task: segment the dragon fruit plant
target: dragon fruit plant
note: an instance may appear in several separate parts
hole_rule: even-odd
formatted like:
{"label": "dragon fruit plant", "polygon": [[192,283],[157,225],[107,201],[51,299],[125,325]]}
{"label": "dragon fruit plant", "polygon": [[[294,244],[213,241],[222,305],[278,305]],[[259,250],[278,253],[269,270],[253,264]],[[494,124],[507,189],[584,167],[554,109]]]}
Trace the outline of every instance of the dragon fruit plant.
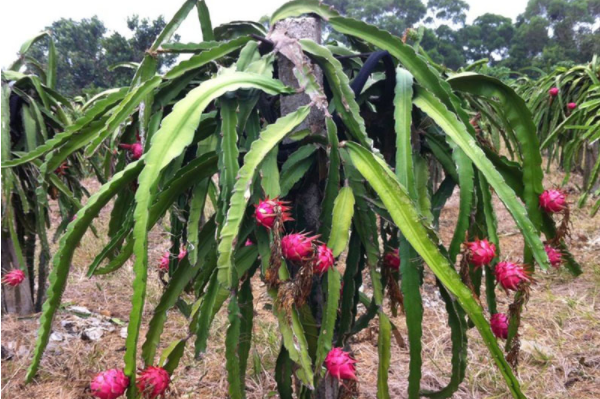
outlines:
{"label": "dragon fruit plant", "polygon": [[[535,270],[551,268],[543,240],[562,250],[564,267],[577,275],[581,271],[562,241],[554,243],[557,230],[554,219],[540,208],[543,173],[535,125],[523,99],[499,80],[472,73],[443,78],[413,46],[369,24],[342,16],[328,6],[312,0],[288,2],[272,15],[269,30],[254,22],[236,22],[213,28],[204,1],[188,0],[182,6],[144,57],[129,88],[106,95],[84,113],[77,129],[67,132],[41,150],[26,153],[22,158],[37,161],[80,151],[89,156],[104,148],[112,156],[119,143],[131,143],[138,131],[145,150],[138,160],[118,150],[110,168],[116,173],[87,201],[61,237],[40,322],[37,344],[27,380],[35,378],[60,303],[78,242],[104,207],[114,200],[107,245],[88,268],[92,278],[117,271],[130,258],[133,262],[132,296],[124,358],[128,397],[163,394],[184,353],[201,356],[210,344],[212,317],[225,306],[228,312],[224,357],[230,398],[243,398],[255,319],[252,301],[257,280],[264,280],[281,335],[281,349],[275,369],[280,396],[318,397],[328,377],[340,379],[349,396],[358,395],[360,354],[350,358],[352,337],[367,325],[378,325],[377,397],[389,399],[388,375],[395,359],[391,359],[392,331],[407,334],[410,351],[408,397],[451,397],[465,377],[468,321],[478,330],[512,396],[525,397],[486,316],[497,313],[495,286],[516,291],[505,344],[517,348],[519,315]],[[452,362],[447,366],[451,381],[436,392],[421,391],[423,308],[421,296],[425,265],[436,277],[452,337]],[[187,255],[170,265],[170,278],[147,326],[143,318],[150,262],[149,232],[162,217],[170,217],[170,254],[186,247]],[[522,266],[502,266],[492,191],[502,201],[525,240]],[[346,36],[356,49],[289,37],[283,20],[307,14],[321,19],[326,28]],[[459,193],[460,210],[450,244],[442,248],[436,232],[442,208],[455,190]],[[172,312],[192,308],[191,296],[198,305],[189,319],[188,336],[172,343],[161,342],[165,322]],[[511,149],[512,160],[500,155],[475,113],[484,106],[510,134],[503,138]],[[194,7],[198,7],[204,42],[183,44],[167,42]],[[192,57],[157,75],[155,57],[164,52],[190,53]],[[406,333],[391,323],[388,303],[403,303],[408,321]],[[455,271],[460,252],[471,261],[464,274]],[[305,105],[282,106],[300,92],[307,96]],[[280,68],[294,68],[293,80],[286,81]],[[464,237],[482,237],[468,248]],[[359,303],[368,309],[366,316],[356,313]],[[478,297],[483,283],[487,288],[485,297]]]}
{"label": "dragon fruit plant", "polygon": [[[14,249],[15,256],[13,268],[24,272],[27,277],[26,283],[30,287],[22,297],[21,310],[30,312],[40,311],[45,298],[46,282],[49,271],[48,264],[51,258],[50,249],[51,241],[64,232],[72,218],[81,207],[82,198],[88,194],[81,182],[82,177],[91,170],[90,165],[72,151],[50,154],[44,159],[34,159],[47,152],[56,143],[65,143],[65,136],[83,127],[72,120],[74,105],[56,90],[56,68],[57,56],[51,32],[42,32],[22,45],[18,59],[6,69],[2,69],[2,227],[2,243],[3,251]],[[48,42],[48,62],[43,66],[31,57],[31,48],[43,42]],[[61,220],[53,226],[56,230],[55,237],[49,236],[49,222],[56,219],[50,217],[48,204],[52,200],[57,200]],[[89,161],[100,164],[98,155]]]}
{"label": "dragon fruit plant", "polygon": [[537,127],[541,148],[548,156],[548,168],[554,163],[567,173],[562,184],[569,182],[571,175],[583,172],[583,184],[579,198],[576,203],[579,208],[583,207],[590,197],[596,197],[591,208],[591,216],[595,215],[600,207],[600,198],[598,198],[600,158],[594,155],[600,145],[598,141],[598,116],[600,112],[598,77],[600,73],[600,58],[595,55],[589,63],[568,68],[557,68],[552,72],[535,79],[521,77],[515,81],[514,87],[527,101],[528,106],[534,116],[534,123]]}

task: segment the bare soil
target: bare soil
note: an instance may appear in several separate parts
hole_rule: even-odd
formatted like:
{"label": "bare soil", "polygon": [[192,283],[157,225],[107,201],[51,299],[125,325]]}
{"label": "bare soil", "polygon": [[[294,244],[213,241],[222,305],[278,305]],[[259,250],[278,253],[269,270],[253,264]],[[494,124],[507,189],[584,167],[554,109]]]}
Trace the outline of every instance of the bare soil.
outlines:
{"label": "bare soil", "polygon": [[[573,204],[571,250],[583,266],[584,274],[576,279],[563,269],[536,274],[537,284],[533,287],[530,300],[522,319],[522,350],[518,376],[528,398],[600,398],[600,219],[588,217],[589,209],[575,209]],[[91,398],[87,389],[90,378],[96,371],[123,366],[124,340],[119,322],[126,323],[130,307],[132,272],[131,260],[115,274],[87,279],[85,270],[104,243],[102,233],[106,231],[110,209],[105,209],[96,222],[100,239],[88,233],[82,241],[74,259],[68,285],[63,297],[63,304],[87,307],[97,317],[114,324],[114,331],[106,331],[97,342],[70,336],[65,326],[86,321],[65,308],[59,312],[54,324],[54,331],[63,335],[63,341],[53,341],[45,355],[38,376],[32,384],[24,386],[23,379],[32,355],[39,315],[28,317],[3,316],[1,342],[12,358],[2,361],[2,397],[7,399],[34,398]],[[167,398],[227,398],[227,386],[224,362],[224,342],[227,318],[225,305],[213,323],[207,352],[200,361],[193,358],[193,345],[189,345],[179,367],[173,375],[172,389]],[[270,300],[261,281],[254,278],[255,311],[255,327],[246,383],[248,399],[277,397],[273,372],[280,345],[280,338],[276,321],[269,310]],[[443,303],[440,299],[429,271],[423,289],[424,308],[423,365],[422,388],[438,389],[446,384],[450,376],[451,341]],[[507,390],[476,330],[469,331],[468,365],[466,378],[454,398],[509,398]],[[373,321],[370,327],[356,336],[352,342],[360,384],[360,398],[376,398],[377,350],[377,322]],[[151,234],[151,266],[144,323],[148,323],[163,288],[155,268],[168,242],[168,231],[159,225]],[[496,198],[502,257],[519,260],[523,246],[522,239],[508,213]],[[406,398],[409,351],[393,343],[389,383],[392,398]],[[172,342],[187,335],[187,321],[177,310],[172,309],[165,327],[158,354]],[[445,244],[450,241],[458,210],[458,198],[455,194],[442,213],[440,234]],[[511,299],[505,293],[498,293],[499,311],[506,311]],[[406,325],[403,314],[391,319],[406,338]],[[546,186],[558,185],[563,176],[554,170]],[[573,202],[577,199],[575,185],[571,182],[567,187]],[[97,188],[97,183],[90,181],[88,185],[91,191]]]}

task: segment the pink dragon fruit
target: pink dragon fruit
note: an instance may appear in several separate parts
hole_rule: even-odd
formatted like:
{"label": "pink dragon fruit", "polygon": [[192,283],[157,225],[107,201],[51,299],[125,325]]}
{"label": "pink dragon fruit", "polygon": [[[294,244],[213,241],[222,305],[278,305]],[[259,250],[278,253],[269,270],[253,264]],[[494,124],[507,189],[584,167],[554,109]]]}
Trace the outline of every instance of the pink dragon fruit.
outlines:
{"label": "pink dragon fruit", "polygon": [[60,176],[66,176],[67,172],[67,171],[69,168],[67,161],[65,161],[60,164],[60,165],[55,171],[54,173]]}
{"label": "pink dragon fruit", "polygon": [[545,245],[544,249],[545,249],[551,265],[556,268],[558,268],[562,263],[562,254],[560,250],[553,247],[549,245]]}
{"label": "pink dragon fruit", "polygon": [[248,238],[245,243],[244,246],[250,246],[254,245],[254,244],[250,238]]}
{"label": "pink dragon fruit", "polygon": [[159,266],[159,270],[163,271],[167,271],[169,270],[170,256],[170,252],[166,250],[160,260]]}
{"label": "pink dragon fruit", "polygon": [[556,87],[551,87],[548,92],[551,95],[549,96],[556,97],[558,95],[559,91],[560,90]]}
{"label": "pink dragon fruit", "polygon": [[22,270],[18,269],[13,269],[5,274],[4,278],[2,280],[3,283],[13,287],[15,287],[19,285],[23,282],[25,278],[25,274]]}
{"label": "pink dragon fruit", "polygon": [[486,238],[482,240],[476,240],[472,242],[469,242],[466,244],[468,249],[468,259],[470,264],[474,265],[476,269],[489,264],[493,260],[496,255],[496,247],[494,243],[490,243]]}
{"label": "pink dragon fruit", "polygon": [[288,212],[290,208],[286,206],[286,202],[280,201],[277,198],[273,199],[269,199],[268,197],[264,200],[260,200],[258,205],[256,205],[255,215],[257,223],[269,229],[273,228],[275,221],[277,208],[279,208],[282,213],[283,222],[293,220]]}
{"label": "pink dragon fruit", "polygon": [[396,249],[389,251],[385,253],[383,261],[384,267],[389,268],[393,270],[398,271],[400,267],[401,261],[399,255],[399,249],[396,248]]}
{"label": "pink dragon fruit", "polygon": [[143,148],[141,142],[138,141],[132,144],[119,144],[119,148],[123,149],[130,153],[132,160],[136,160],[140,159],[143,154]]}
{"label": "pink dragon fruit", "polygon": [[567,104],[567,108],[570,110],[574,110],[577,106],[578,105],[574,102],[571,102]]}
{"label": "pink dragon fruit", "polygon": [[540,196],[539,201],[541,207],[545,212],[552,213],[557,213],[563,211],[567,207],[566,196],[562,191],[555,189],[545,190]]}
{"label": "pink dragon fruit", "polygon": [[323,274],[332,267],[334,266],[334,258],[332,250],[324,244],[317,247],[317,261],[314,267],[314,272],[319,275]]}
{"label": "pink dragon fruit", "polygon": [[164,394],[169,387],[170,377],[167,371],[159,367],[149,366],[137,376],[136,385],[138,389],[144,398],[154,399]]}
{"label": "pink dragon fruit", "polygon": [[340,379],[357,380],[355,366],[356,361],[349,354],[339,347],[334,347],[327,355],[324,362],[327,370],[330,375],[336,378]]}
{"label": "pink dragon fruit", "polygon": [[507,315],[503,313],[496,313],[491,316],[490,323],[492,331],[497,338],[505,339],[508,337],[508,333],[509,321]]}
{"label": "pink dragon fruit", "polygon": [[93,396],[100,399],[115,399],[122,395],[123,395],[129,384],[129,378],[125,376],[122,370],[118,369],[110,369],[96,374],[91,382],[90,387]]}
{"label": "pink dragon fruit", "polygon": [[289,234],[283,237],[281,241],[282,251],[284,258],[290,261],[297,262],[305,261],[312,257],[314,252],[313,247],[313,242],[318,236],[309,237],[307,233],[292,233],[294,234]]}
{"label": "pink dragon fruit", "polygon": [[184,248],[182,248],[179,253],[178,255],[178,259],[179,261],[183,260],[186,256],[187,254],[187,250]]}
{"label": "pink dragon fruit", "polygon": [[520,283],[526,281],[531,281],[530,277],[523,267],[524,266],[508,261],[504,261],[497,264],[495,268],[495,275],[496,279],[505,290],[511,290],[516,291],[519,287]]}

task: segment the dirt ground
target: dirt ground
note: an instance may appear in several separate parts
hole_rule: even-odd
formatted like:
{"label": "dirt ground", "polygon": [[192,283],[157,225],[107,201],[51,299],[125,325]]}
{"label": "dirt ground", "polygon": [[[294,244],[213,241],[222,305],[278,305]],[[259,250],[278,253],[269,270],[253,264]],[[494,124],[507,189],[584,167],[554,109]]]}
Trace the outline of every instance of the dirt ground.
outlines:
{"label": "dirt ground", "polygon": [[[34,398],[89,398],[88,386],[90,377],[99,370],[123,366],[124,342],[122,331],[129,313],[132,275],[131,262],[112,275],[88,279],[85,275],[87,267],[104,242],[88,233],[83,239],[74,259],[68,285],[63,297],[63,306],[54,323],[55,335],[44,357],[38,377],[31,385],[24,386],[23,379],[31,357],[38,324],[37,315],[26,317],[3,316],[1,344],[7,349],[11,359],[2,360],[2,397],[7,399]],[[573,223],[571,249],[584,268],[584,275],[574,279],[565,269],[539,273],[522,321],[522,352],[518,376],[528,398],[600,398],[600,216],[589,218],[587,209],[572,211]],[[227,398],[226,372],[224,364],[224,341],[226,329],[225,305],[213,323],[207,353],[199,360],[193,360],[193,345],[189,345],[179,367],[173,375],[172,389],[167,398]],[[277,397],[273,372],[280,341],[277,324],[269,309],[270,300],[260,279],[254,279],[255,327],[246,383],[248,399]],[[450,375],[451,342],[444,306],[433,284],[433,276],[429,271],[423,289],[424,308],[423,365],[422,388],[436,389],[446,384]],[[455,398],[509,398],[502,378],[493,363],[476,330],[469,331],[468,365],[466,378]],[[376,398],[377,341],[377,324],[374,320],[369,327],[352,340],[362,398]],[[168,231],[158,226],[151,234],[150,257],[153,261],[149,279],[147,305],[144,314],[144,326],[149,321],[162,289],[155,267],[168,243]],[[522,251],[522,240],[507,211],[496,201],[502,257],[518,260]],[[409,351],[393,343],[389,382],[392,398],[406,398]],[[165,327],[158,354],[172,342],[186,336],[187,321],[178,311],[172,309]],[[458,210],[458,198],[455,194],[442,213],[440,233],[444,242],[449,243]],[[102,337],[98,340],[82,339],[80,333],[69,333],[91,320],[101,325]],[[110,209],[105,209],[96,223],[100,236],[106,229]],[[499,311],[506,311],[511,299],[501,292],[498,296]],[[406,326],[403,315],[391,319],[406,338]],[[70,306],[85,307],[93,313],[91,318],[82,318]],[[562,176],[555,171],[546,186],[558,185]],[[567,189],[574,192],[576,187],[571,182]],[[574,202],[578,196],[574,193],[570,199]],[[146,333],[142,329],[141,342]]]}

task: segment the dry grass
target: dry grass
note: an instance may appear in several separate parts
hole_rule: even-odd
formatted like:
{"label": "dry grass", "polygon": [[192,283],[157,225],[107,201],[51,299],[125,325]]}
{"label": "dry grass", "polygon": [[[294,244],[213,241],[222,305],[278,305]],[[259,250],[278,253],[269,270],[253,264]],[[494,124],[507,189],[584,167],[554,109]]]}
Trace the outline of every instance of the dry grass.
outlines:
{"label": "dry grass", "polygon": [[[531,398],[600,398],[600,260],[600,231],[597,220],[587,217],[587,210],[575,210],[572,215],[573,225],[571,248],[584,267],[584,274],[576,279],[563,270],[539,274],[523,319],[522,333],[523,346],[519,376],[526,394]],[[22,383],[36,336],[37,317],[19,318],[8,316],[2,320],[2,346],[10,348],[14,358],[2,362],[2,396],[7,399],[30,398],[88,398],[86,391],[90,376],[97,370],[121,366],[125,340],[120,335],[120,325],[96,342],[84,341],[77,338],[53,344],[44,357],[38,379],[26,387]],[[130,263],[112,275],[90,279],[85,278],[86,268],[104,242],[88,233],[84,238],[76,254],[63,302],[87,307],[94,312],[122,320],[127,320],[130,304],[132,268]],[[212,327],[208,350],[201,360],[193,360],[193,344],[188,347],[179,368],[174,374],[170,398],[227,398],[226,372],[224,365],[224,339],[226,328],[226,316],[224,308],[217,316]],[[255,326],[246,384],[248,398],[264,398],[276,396],[273,370],[280,343],[276,321],[268,308],[270,301],[260,280],[254,278]],[[446,323],[446,313],[429,274],[424,285],[423,387],[433,389],[442,387],[449,379],[451,349],[450,336]],[[468,369],[466,378],[455,398],[504,398],[508,396],[503,380],[493,364],[477,332],[473,329],[469,333]],[[375,322],[353,339],[352,347],[358,361],[357,372],[361,382],[361,398],[375,398],[377,361],[377,328]],[[389,384],[393,398],[405,398],[409,359],[408,350],[393,345]],[[500,203],[496,200],[503,257],[519,257],[523,244],[514,224]],[[172,310],[166,323],[159,352],[175,340],[185,336],[187,321],[178,311]],[[442,213],[441,235],[445,243],[449,241],[458,209],[458,200],[455,195]],[[145,326],[162,290],[155,268],[149,273],[148,304],[144,313]],[[154,267],[168,242],[168,234],[159,225],[151,234],[151,257]],[[60,322],[77,319],[71,312],[60,311],[55,322],[55,331],[64,331]],[[109,210],[104,210],[96,225],[101,237],[106,228]],[[392,319],[405,337],[406,327],[404,318],[400,316]],[[499,294],[499,310],[506,310],[510,299],[504,294]],[[547,185],[558,184],[561,175],[555,172]]]}

